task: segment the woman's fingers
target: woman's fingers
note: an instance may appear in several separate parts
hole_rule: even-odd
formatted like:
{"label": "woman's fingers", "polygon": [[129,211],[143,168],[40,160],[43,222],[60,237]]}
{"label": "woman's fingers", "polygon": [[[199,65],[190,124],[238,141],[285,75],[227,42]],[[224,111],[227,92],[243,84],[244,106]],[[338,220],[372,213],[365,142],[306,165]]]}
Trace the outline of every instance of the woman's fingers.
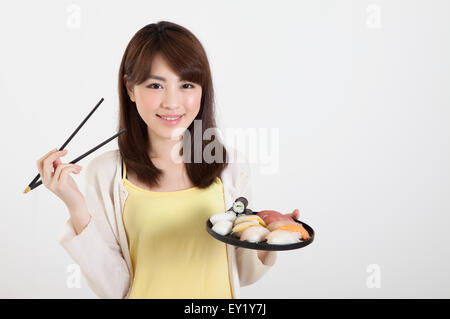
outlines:
{"label": "woman's fingers", "polygon": [[55,149],[54,149],[50,151],[39,159],[37,162],[38,169],[39,167],[40,169],[40,165],[43,160],[49,155],[52,153],[57,151],[56,147]]}
{"label": "woman's fingers", "polygon": [[38,160],[36,163],[38,169],[42,176],[42,166],[43,160],[49,156],[51,154],[57,151],[57,149],[54,149],[50,151]]}
{"label": "woman's fingers", "polygon": [[41,179],[45,186],[46,182],[47,184],[47,179],[45,179],[44,174],[43,167],[43,163],[46,158],[52,154],[56,153],[57,151],[57,149],[54,149],[52,150],[42,157],[37,161],[37,165]]}
{"label": "woman's fingers", "polygon": [[71,207],[75,205],[79,205],[79,201],[84,199],[84,195],[79,190],[75,182],[69,175],[71,173],[77,174],[81,171],[82,167],[78,165],[70,163],[62,163],[60,157],[67,155],[67,150],[59,151],[54,149],[37,161],[37,164],[43,184],[65,203],[67,207]]}
{"label": "woman's fingers", "polygon": [[52,181],[52,177],[53,169],[54,169],[53,162],[59,158],[60,157],[65,155],[66,151],[67,150],[62,150],[64,151],[57,151],[52,153],[45,158],[42,162],[42,170],[43,176],[41,173],[41,176],[43,183],[49,183]]}
{"label": "woman's fingers", "polygon": [[63,169],[59,178],[59,182],[64,183],[66,182],[68,177],[69,173],[73,173],[78,174],[81,170],[82,169],[80,166],[76,165],[75,166],[67,167]]}
{"label": "woman's fingers", "polygon": [[77,173],[81,170],[81,166],[75,164],[71,164],[70,163],[66,164],[62,164],[58,165],[53,176],[52,183],[57,183],[64,182],[68,174],[71,172]]}
{"label": "woman's fingers", "polygon": [[291,213],[291,217],[294,219],[298,219],[299,215],[299,211],[300,210],[296,209]]}
{"label": "woman's fingers", "polygon": [[70,166],[72,164],[59,164],[55,169],[54,173],[52,177],[51,183],[52,187],[54,184],[58,183],[60,174],[61,174],[62,170],[66,167]]}
{"label": "woman's fingers", "polygon": [[61,158],[57,158],[53,163],[53,167],[55,171],[58,166],[59,165],[62,163],[60,159]]}

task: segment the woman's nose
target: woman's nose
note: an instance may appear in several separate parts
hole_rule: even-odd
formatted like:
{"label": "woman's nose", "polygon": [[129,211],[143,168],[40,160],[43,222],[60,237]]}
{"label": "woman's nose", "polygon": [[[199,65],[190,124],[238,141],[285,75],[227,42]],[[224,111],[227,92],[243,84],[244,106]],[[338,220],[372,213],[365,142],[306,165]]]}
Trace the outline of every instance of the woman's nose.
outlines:
{"label": "woman's nose", "polygon": [[172,110],[173,109],[177,109],[178,107],[178,105],[176,104],[168,104],[164,103],[162,106],[163,108]]}
{"label": "woman's nose", "polygon": [[179,104],[178,99],[178,97],[174,94],[169,93],[167,94],[166,94],[163,100],[163,104],[162,102],[163,107],[171,109],[173,109],[177,108]]}

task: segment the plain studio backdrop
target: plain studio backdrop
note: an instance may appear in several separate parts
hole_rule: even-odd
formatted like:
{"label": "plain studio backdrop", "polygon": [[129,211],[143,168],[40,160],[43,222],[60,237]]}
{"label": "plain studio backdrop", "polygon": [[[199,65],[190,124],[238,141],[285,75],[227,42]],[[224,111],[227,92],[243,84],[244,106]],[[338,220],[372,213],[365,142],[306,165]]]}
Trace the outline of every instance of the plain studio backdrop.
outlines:
{"label": "plain studio backdrop", "polygon": [[[171,21],[190,29],[203,44],[211,65],[216,98],[218,124],[221,129],[237,128],[257,130],[258,141],[271,156],[258,156],[251,166],[254,202],[249,204],[253,210],[274,209],[287,214],[299,207],[300,218],[316,230],[315,242],[303,249],[279,252],[277,264],[258,282],[241,290],[243,298],[413,298],[450,297],[450,256],[448,231],[450,224],[450,62],[450,3],[445,1],[129,1],[120,3],[108,1],[2,1],[0,12],[2,48],[0,52],[1,136],[1,158],[0,298],[96,298],[70,257],[58,241],[68,214],[62,201],[43,186],[25,195],[21,192],[37,173],[36,161],[48,151],[61,145],[102,96],[105,101],[68,146],[63,162],[68,162],[115,133],[118,119],[117,75],[121,58],[129,40],[142,26],[163,20]],[[92,158],[117,147],[116,140],[79,162],[84,169]],[[83,172],[73,176],[80,189],[84,189]],[[263,133],[268,131],[273,138],[268,145]]]}

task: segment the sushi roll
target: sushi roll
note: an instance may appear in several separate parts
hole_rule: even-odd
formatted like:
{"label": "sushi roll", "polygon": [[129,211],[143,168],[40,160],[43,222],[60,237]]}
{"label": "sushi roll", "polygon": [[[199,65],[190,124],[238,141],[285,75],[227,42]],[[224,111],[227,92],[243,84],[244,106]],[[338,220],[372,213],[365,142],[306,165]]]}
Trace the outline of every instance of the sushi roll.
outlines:
{"label": "sushi roll", "polygon": [[248,202],[246,198],[244,197],[238,197],[233,204],[232,209],[236,214],[240,214],[244,213],[246,208],[247,208]]}
{"label": "sushi roll", "polygon": [[212,215],[209,219],[210,221],[213,225],[220,221],[225,220],[227,220],[233,222],[236,218],[236,214],[233,212],[228,212],[228,211],[224,213],[220,213]]}
{"label": "sushi roll", "polygon": [[249,215],[253,215],[253,211],[250,209],[246,208],[244,212],[244,214]]}
{"label": "sushi roll", "polygon": [[264,238],[266,239],[268,244],[289,244],[296,243],[300,242],[300,234],[296,232],[293,232],[285,230],[275,230],[271,232]]}
{"label": "sushi roll", "polygon": [[267,228],[259,225],[255,225],[257,226],[253,226],[249,227],[243,231],[240,237],[240,240],[254,243],[258,243],[262,241],[264,241],[265,238],[270,232]]}
{"label": "sushi roll", "polygon": [[234,224],[235,226],[240,223],[255,220],[256,222],[257,220],[260,225],[265,227],[266,225],[262,219],[259,216],[255,215],[251,214],[253,215],[243,215],[239,216],[234,220]]}
{"label": "sushi roll", "polygon": [[227,220],[221,220],[214,224],[214,225],[212,228],[213,231],[223,236],[224,236],[228,235],[231,231],[233,226],[233,224],[231,221]]}

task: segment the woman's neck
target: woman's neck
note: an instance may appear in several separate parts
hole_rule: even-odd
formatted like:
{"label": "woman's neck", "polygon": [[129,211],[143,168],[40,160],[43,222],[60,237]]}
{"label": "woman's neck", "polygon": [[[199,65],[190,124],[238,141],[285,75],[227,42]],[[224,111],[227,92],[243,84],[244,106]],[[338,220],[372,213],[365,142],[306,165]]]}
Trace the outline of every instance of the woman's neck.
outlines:
{"label": "woman's neck", "polygon": [[149,134],[150,142],[151,146],[151,150],[149,150],[149,155],[150,159],[154,160],[158,160],[160,162],[164,162],[168,165],[174,165],[182,163],[182,157],[179,153],[180,149],[180,143],[182,135],[179,140],[174,140],[169,138],[165,138],[154,136]]}

